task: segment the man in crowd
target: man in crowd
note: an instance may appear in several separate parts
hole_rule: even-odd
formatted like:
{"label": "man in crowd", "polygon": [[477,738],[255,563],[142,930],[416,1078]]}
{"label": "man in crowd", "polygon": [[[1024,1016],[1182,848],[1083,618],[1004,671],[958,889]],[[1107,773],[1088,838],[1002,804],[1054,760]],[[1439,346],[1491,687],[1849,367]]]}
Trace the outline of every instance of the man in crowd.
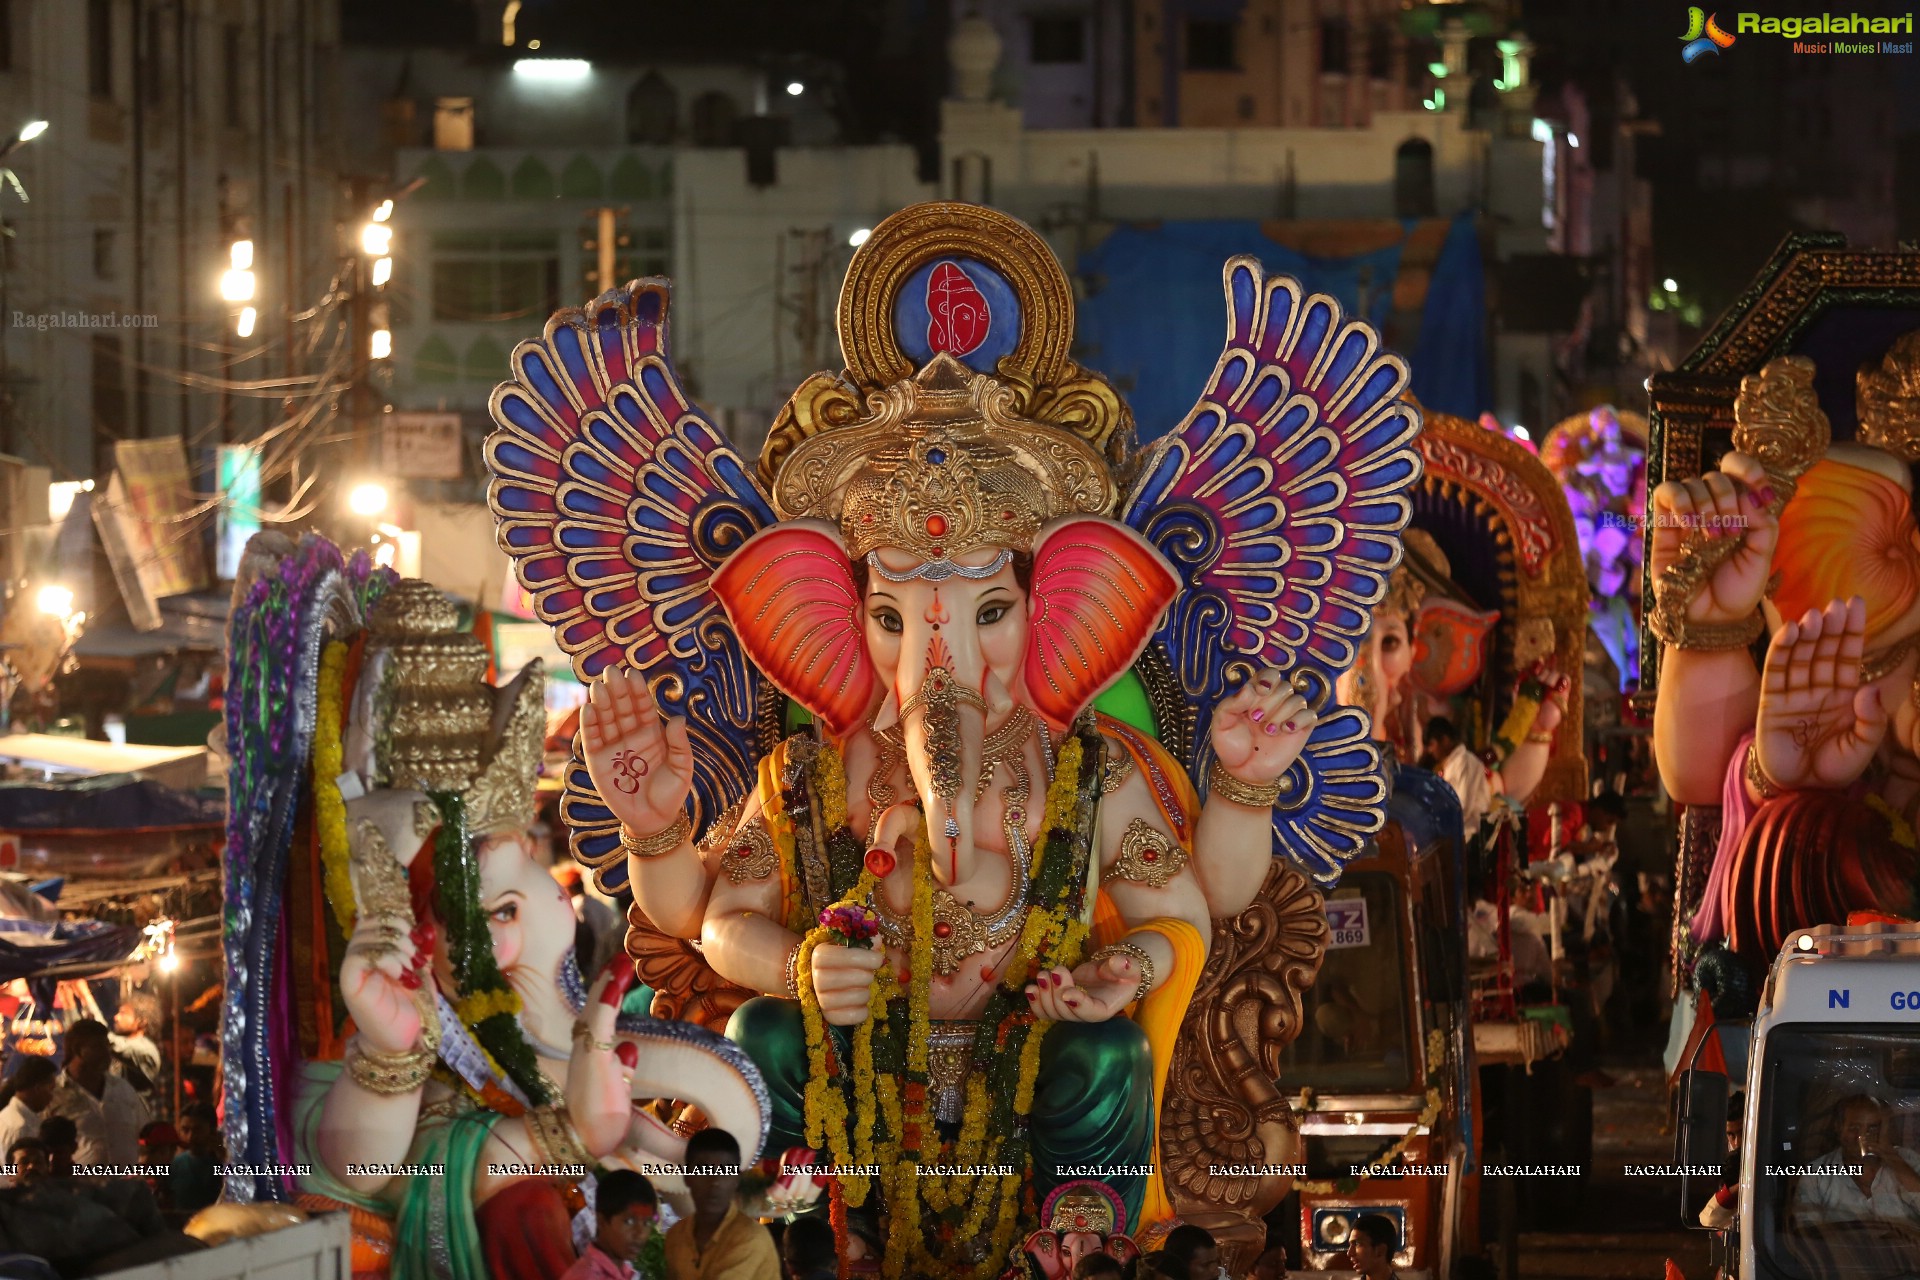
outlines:
{"label": "man in crowd", "polygon": [[1425,726],[1425,741],[1436,771],[1457,793],[1461,801],[1464,834],[1470,839],[1477,830],[1482,819],[1492,807],[1492,789],[1486,765],[1465,746],[1454,723],[1445,716],[1434,716]]}
{"label": "man in crowd", "polygon": [[653,1232],[658,1202],[651,1185],[638,1173],[625,1169],[612,1171],[598,1180],[595,1196],[596,1235],[578,1259],[566,1271],[561,1280],[632,1280],[636,1273],[633,1264]]}
{"label": "man in crowd", "polygon": [[[11,1094],[0,1114],[0,1149],[9,1149],[17,1139],[38,1137],[42,1118],[56,1092],[59,1070],[50,1058],[28,1057],[4,1086],[0,1086],[0,1095]],[[13,1180],[0,1173],[0,1186]]]}
{"label": "man in crowd", "polygon": [[162,1061],[160,1050],[150,1034],[161,1027],[160,1004],[152,995],[136,992],[122,1002],[114,1017],[114,1033],[110,1038],[116,1069],[141,1094],[151,1096],[161,1081]]}
{"label": "man in crowd", "polygon": [[65,1069],[49,1109],[52,1115],[70,1117],[76,1125],[79,1140],[75,1161],[80,1166],[99,1165],[132,1166],[140,1163],[139,1134],[151,1117],[146,1104],[128,1081],[111,1073],[113,1055],[108,1028],[98,1020],[84,1019],[72,1025],[67,1032]]}
{"label": "man in crowd", "polygon": [[1392,1261],[1400,1246],[1399,1231],[1393,1219],[1382,1214],[1366,1214],[1357,1219],[1353,1226],[1348,1248],[1348,1264],[1365,1280],[1394,1280],[1398,1275]]}
{"label": "man in crowd", "polygon": [[695,1212],[674,1225],[666,1235],[667,1280],[780,1280],[780,1262],[771,1236],[759,1222],[743,1214],[736,1203],[741,1157],[738,1141],[726,1131],[710,1128],[697,1132],[688,1142],[685,1157],[685,1181]]}

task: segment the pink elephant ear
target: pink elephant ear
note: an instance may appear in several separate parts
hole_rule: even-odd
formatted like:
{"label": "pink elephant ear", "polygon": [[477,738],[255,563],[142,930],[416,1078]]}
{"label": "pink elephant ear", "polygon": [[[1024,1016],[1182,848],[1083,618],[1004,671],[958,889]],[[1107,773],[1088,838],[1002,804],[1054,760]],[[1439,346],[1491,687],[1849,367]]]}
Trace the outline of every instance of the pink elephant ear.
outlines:
{"label": "pink elephant ear", "polygon": [[1032,621],[1026,680],[1033,707],[1056,729],[1063,728],[1135,662],[1181,585],[1172,568],[1142,538],[1120,523],[1097,517],[1071,517],[1053,522],[1041,530],[1034,550],[1031,589]]}
{"label": "pink elephant ear", "polygon": [[875,679],[859,619],[861,603],[846,550],[832,525],[804,520],[780,523],[754,536],[728,559],[710,581],[713,592],[724,607],[748,656],[779,689],[800,703],[824,724],[834,741],[843,740],[866,716]]}

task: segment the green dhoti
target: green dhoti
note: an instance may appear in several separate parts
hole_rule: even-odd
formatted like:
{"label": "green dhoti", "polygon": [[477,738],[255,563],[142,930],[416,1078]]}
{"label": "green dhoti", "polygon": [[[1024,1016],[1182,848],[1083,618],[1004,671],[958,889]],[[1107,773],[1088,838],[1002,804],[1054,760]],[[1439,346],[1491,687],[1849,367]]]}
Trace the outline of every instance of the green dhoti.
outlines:
{"label": "green dhoti", "polygon": [[[1042,1045],[1029,1127],[1036,1202],[1061,1183],[1088,1178],[1110,1187],[1125,1203],[1129,1223],[1138,1222],[1154,1153],[1152,1061],[1146,1034],[1130,1020],[1116,1019],[1101,1023],[1051,1024]],[[808,1067],[803,1016],[796,1001],[758,996],[734,1011],[727,1033],[758,1065],[772,1097],[772,1118],[767,1150],[775,1154],[791,1146],[805,1147],[805,1089]],[[849,1029],[829,1026],[841,1062],[852,1061]]]}

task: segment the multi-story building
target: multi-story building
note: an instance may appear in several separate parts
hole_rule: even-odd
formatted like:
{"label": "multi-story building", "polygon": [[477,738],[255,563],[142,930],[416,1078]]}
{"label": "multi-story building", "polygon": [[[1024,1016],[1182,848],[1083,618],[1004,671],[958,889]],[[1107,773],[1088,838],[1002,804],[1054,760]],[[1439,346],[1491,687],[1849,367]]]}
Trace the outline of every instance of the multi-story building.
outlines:
{"label": "multi-story building", "polygon": [[[307,337],[328,315],[325,301],[341,248],[336,224],[337,8],[320,0],[10,0],[0,4],[0,138],[37,119],[48,128],[5,158],[21,184],[0,192],[6,234],[0,280],[0,449],[50,468],[56,480],[105,476],[114,440],[179,434],[196,446],[253,437],[325,394],[326,344],[309,351]],[[235,267],[234,242],[250,242],[251,298],[222,298],[222,274]],[[249,334],[236,332],[242,305],[255,308]]]}

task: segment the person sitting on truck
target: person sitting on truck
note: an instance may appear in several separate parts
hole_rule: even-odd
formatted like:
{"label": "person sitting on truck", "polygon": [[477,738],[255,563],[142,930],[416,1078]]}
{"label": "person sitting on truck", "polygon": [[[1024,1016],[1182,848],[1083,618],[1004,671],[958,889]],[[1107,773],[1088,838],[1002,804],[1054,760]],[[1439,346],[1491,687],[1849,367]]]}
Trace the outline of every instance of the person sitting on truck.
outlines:
{"label": "person sitting on truck", "polygon": [[1364,1280],[1394,1280],[1399,1275],[1392,1264],[1400,1245],[1400,1233],[1393,1219],[1382,1214],[1365,1214],[1354,1222],[1348,1244],[1348,1262]]}
{"label": "person sitting on truck", "polygon": [[1443,716],[1434,716],[1425,725],[1425,740],[1434,763],[1434,770],[1454,789],[1461,801],[1464,833],[1469,840],[1477,830],[1482,819],[1492,807],[1493,799],[1488,769],[1484,763],[1465,746],[1453,721]]}
{"label": "person sitting on truck", "polygon": [[1723,1163],[1721,1184],[1697,1216],[1702,1227],[1718,1231],[1728,1230],[1737,1219],[1740,1172],[1740,1148],[1743,1132],[1744,1110],[1744,1094],[1736,1092],[1729,1096],[1725,1122],[1726,1157]]}
{"label": "person sitting on truck", "polygon": [[1909,1223],[1920,1222],[1920,1152],[1889,1144],[1890,1115],[1885,1103],[1869,1095],[1855,1094],[1839,1103],[1839,1149],[1815,1162],[1821,1171],[1802,1175],[1794,1189],[1793,1216],[1799,1222],[1813,1224],[1883,1221]]}

